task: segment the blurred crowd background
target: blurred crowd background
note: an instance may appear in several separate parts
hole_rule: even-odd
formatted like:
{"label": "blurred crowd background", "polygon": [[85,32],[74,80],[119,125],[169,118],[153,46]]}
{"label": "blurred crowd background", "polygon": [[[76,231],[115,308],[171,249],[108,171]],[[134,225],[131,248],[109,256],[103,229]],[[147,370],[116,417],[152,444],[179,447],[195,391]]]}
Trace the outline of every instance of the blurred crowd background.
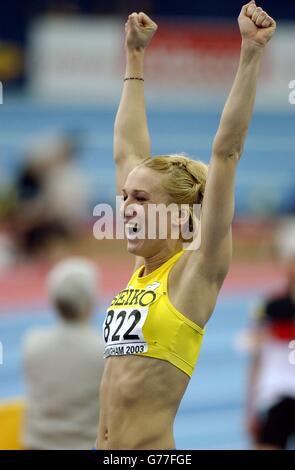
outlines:
{"label": "blurred crowd background", "polygon": [[[0,416],[0,445],[16,445],[8,431],[18,422],[26,395],[25,380],[22,363],[22,343],[27,330],[37,327],[52,328],[55,322],[46,288],[46,274],[59,261],[76,256],[96,262],[101,272],[101,296],[91,326],[99,336],[105,306],[110,298],[128,279],[132,263],[121,240],[95,240],[93,233],[93,209],[100,201],[115,205],[114,168],[112,157],[112,130],[124,72],[124,25],[127,15],[133,11],[144,11],[155,19],[160,27],[146,56],[146,94],[153,155],[181,152],[208,161],[223,104],[231,85],[238,60],[240,40],[236,19],[242,4],[235,0],[225,2],[163,1],[49,0],[23,2],[12,0],[1,5],[0,24],[0,76],[3,98],[0,107],[0,337],[2,356],[0,363],[0,399],[4,403]],[[284,247],[293,242],[294,232],[288,231],[295,218],[295,160],[294,107],[289,98],[291,81],[295,79],[294,45],[295,5],[293,0],[269,1],[260,4],[278,21],[277,35],[267,49],[259,83],[255,113],[237,178],[233,265],[222,292],[215,316],[210,322],[200,362],[176,421],[176,438],[179,448],[248,448],[250,444],[245,415],[247,364],[243,332],[247,327],[253,304],[287,286],[283,255]],[[283,236],[277,236],[282,227],[286,228]]]}

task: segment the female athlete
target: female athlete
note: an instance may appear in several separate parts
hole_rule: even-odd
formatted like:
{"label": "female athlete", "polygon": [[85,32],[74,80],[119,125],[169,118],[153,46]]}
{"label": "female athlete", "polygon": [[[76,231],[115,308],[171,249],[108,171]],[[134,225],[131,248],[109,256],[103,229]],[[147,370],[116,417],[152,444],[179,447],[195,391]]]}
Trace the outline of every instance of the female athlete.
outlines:
{"label": "female athlete", "polygon": [[[123,215],[127,233],[128,251],[136,256],[135,271],[126,287],[113,300],[107,312],[103,328],[104,335],[106,364],[101,386],[101,405],[97,449],[174,449],[173,424],[180,403],[194,369],[199,353],[205,325],[212,314],[220,289],[228,271],[231,258],[231,226],[234,210],[234,183],[237,165],[242,152],[254,105],[259,68],[265,47],[275,31],[275,21],[252,1],[242,8],[238,21],[242,38],[240,61],[236,77],[223,111],[219,127],[213,143],[209,171],[205,164],[179,155],[150,157],[150,141],[145,113],[143,67],[145,51],[158,27],[145,13],[132,13],[125,26],[127,64],[122,96],[115,123],[114,136],[114,154],[117,178],[117,190],[124,195]],[[157,229],[166,224],[179,229],[193,222],[193,203],[201,203],[201,242],[198,249],[183,250],[183,237],[172,237],[172,229],[168,229],[166,237],[147,237],[149,205],[185,204],[187,208],[170,214],[165,223],[160,221]],[[143,229],[144,237],[138,237]]]}

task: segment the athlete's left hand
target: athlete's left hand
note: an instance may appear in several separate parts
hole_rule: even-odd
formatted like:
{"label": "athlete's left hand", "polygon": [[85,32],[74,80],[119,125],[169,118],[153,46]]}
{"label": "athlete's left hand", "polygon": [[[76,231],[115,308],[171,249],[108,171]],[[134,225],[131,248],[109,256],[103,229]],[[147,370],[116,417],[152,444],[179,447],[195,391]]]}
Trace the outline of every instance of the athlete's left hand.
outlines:
{"label": "athlete's left hand", "polygon": [[271,17],[261,8],[256,6],[255,0],[252,0],[251,2],[243,6],[240,14],[238,20],[240,30],[243,40],[258,46],[264,47],[272,37],[276,29],[276,24],[275,20]]}
{"label": "athlete's left hand", "polygon": [[129,16],[127,21],[125,25],[126,38],[125,39],[125,47],[129,50],[140,50],[140,49],[144,50],[148,45],[156,32],[158,27],[156,23],[143,12],[138,13],[134,12]]}

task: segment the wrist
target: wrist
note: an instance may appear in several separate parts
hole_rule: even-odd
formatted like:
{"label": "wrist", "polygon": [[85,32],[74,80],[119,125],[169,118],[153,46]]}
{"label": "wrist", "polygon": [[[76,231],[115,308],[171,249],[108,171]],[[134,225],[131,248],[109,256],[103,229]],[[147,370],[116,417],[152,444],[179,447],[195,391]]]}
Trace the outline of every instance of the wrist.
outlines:
{"label": "wrist", "polygon": [[129,48],[127,45],[125,49],[127,59],[132,60],[142,60],[144,57],[145,49],[143,48]]}
{"label": "wrist", "polygon": [[261,46],[253,42],[247,40],[242,42],[241,50],[240,63],[246,66],[252,64],[260,64],[261,62],[264,51],[264,47]]}
{"label": "wrist", "polygon": [[265,46],[264,44],[261,44],[255,41],[250,39],[242,38],[241,50],[248,53],[248,54],[257,55],[261,54],[264,52]]}

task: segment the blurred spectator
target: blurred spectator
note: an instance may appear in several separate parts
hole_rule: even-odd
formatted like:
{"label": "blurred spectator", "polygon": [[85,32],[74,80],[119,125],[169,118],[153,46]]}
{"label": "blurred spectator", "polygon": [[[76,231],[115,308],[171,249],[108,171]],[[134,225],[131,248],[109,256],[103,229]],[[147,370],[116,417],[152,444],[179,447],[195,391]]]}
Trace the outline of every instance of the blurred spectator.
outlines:
{"label": "blurred spectator", "polygon": [[277,235],[281,257],[285,264],[286,269],[287,283],[285,291],[266,299],[260,307],[256,310],[251,339],[252,352],[248,393],[247,408],[248,429],[257,449],[286,449],[290,445],[292,437],[295,437],[295,365],[290,362],[291,341],[295,339],[295,221],[287,221],[282,225]]}
{"label": "blurred spectator", "polygon": [[36,329],[29,332],[25,339],[23,355],[28,404],[23,439],[26,449],[70,450],[79,449],[91,449],[96,439],[99,414],[99,386],[103,370],[103,345],[96,329],[89,324],[95,305],[98,275],[95,265],[82,258],[71,258],[57,264],[49,274],[48,283],[50,300],[58,315],[59,325],[49,329]]}
{"label": "blurred spectator", "polygon": [[294,215],[295,217],[295,188],[294,188],[291,194],[290,200],[287,202],[289,202],[288,207],[288,213]]}
{"label": "blurred spectator", "polygon": [[30,255],[36,255],[48,251],[51,244],[62,242],[66,242],[72,237],[76,235],[87,218],[89,210],[88,194],[86,181],[74,162],[75,149],[73,140],[67,136],[51,136],[39,138],[31,149],[25,164],[18,175],[15,187],[16,195],[16,203],[13,218],[13,224],[21,251]]}

